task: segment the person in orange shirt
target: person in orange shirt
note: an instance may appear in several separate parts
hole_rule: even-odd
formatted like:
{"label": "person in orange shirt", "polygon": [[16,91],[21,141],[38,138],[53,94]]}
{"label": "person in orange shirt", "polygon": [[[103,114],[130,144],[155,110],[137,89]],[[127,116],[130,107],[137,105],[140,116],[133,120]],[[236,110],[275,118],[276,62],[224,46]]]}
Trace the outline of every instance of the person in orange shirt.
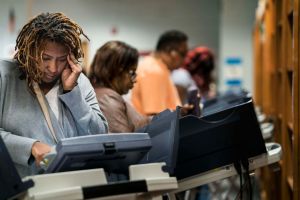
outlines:
{"label": "person in orange shirt", "polygon": [[182,64],[188,50],[188,46],[187,44],[188,38],[186,34],[177,30],[171,30],[162,34],[159,39],[155,51],[150,55],[144,58],[140,63],[137,69],[137,81],[132,91],[131,98],[132,103],[138,112],[145,115],[154,115],[166,109],[174,110],[177,106],[181,106],[181,102],[175,86],[171,79],[171,71],[180,67]]}

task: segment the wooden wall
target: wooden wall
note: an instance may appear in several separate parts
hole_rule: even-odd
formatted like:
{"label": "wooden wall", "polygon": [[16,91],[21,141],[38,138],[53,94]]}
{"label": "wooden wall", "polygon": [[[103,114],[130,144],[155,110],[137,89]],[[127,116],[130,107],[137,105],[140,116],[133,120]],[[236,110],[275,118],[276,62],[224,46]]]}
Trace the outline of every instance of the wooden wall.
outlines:
{"label": "wooden wall", "polygon": [[254,101],[268,117],[268,119],[273,120],[275,124],[275,132],[273,138],[274,141],[280,143],[283,149],[283,155],[277,171],[272,168],[267,167],[262,170],[263,184],[263,195],[264,199],[299,199],[299,141],[299,50],[299,0],[265,0],[261,1],[261,9],[257,16],[253,34],[255,72],[254,83]]}

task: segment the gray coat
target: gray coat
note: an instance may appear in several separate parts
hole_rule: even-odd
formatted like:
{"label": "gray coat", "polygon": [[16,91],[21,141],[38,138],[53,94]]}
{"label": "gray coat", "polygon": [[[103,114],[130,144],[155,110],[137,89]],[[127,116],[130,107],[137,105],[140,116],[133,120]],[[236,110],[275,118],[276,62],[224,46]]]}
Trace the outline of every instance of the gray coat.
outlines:
{"label": "gray coat", "polygon": [[[34,163],[30,161],[32,144],[37,140],[50,145],[56,145],[54,141],[36,96],[29,91],[25,80],[20,78],[20,71],[16,63],[12,61],[8,61],[0,60],[0,133],[5,143],[18,171],[22,177],[37,173],[37,169]],[[53,126],[55,132],[58,140],[70,137],[106,133],[108,130],[107,122],[99,107],[94,90],[86,76],[81,74],[78,79],[78,85],[71,91],[65,94],[58,95],[62,110],[60,120],[57,119],[48,104],[48,108]]]}

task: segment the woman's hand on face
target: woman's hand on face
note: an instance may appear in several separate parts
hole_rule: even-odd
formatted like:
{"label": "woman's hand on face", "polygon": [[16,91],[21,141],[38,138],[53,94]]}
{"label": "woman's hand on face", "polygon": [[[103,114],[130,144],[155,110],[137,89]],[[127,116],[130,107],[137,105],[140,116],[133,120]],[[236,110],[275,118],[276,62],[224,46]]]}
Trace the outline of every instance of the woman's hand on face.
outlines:
{"label": "woman's hand on face", "polygon": [[31,153],[35,159],[35,162],[37,166],[40,166],[40,162],[43,160],[45,155],[51,151],[51,147],[48,145],[44,143],[40,142],[36,142],[32,145],[31,152]]}
{"label": "woman's hand on face", "polygon": [[71,91],[77,84],[77,80],[79,76],[82,71],[82,69],[81,65],[79,65],[75,58],[73,54],[69,54],[67,57],[67,59],[69,66],[64,69],[61,76],[61,79],[64,91]]}

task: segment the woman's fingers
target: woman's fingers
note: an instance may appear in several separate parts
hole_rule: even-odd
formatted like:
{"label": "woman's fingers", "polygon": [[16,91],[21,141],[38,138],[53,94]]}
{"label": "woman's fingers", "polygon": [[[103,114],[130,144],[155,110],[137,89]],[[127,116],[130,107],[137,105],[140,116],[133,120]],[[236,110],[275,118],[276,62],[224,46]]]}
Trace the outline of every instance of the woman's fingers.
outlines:
{"label": "woman's fingers", "polygon": [[70,67],[72,71],[73,72],[77,73],[81,73],[82,72],[82,68],[80,64],[78,62],[73,54],[69,54],[67,57],[68,62]]}

